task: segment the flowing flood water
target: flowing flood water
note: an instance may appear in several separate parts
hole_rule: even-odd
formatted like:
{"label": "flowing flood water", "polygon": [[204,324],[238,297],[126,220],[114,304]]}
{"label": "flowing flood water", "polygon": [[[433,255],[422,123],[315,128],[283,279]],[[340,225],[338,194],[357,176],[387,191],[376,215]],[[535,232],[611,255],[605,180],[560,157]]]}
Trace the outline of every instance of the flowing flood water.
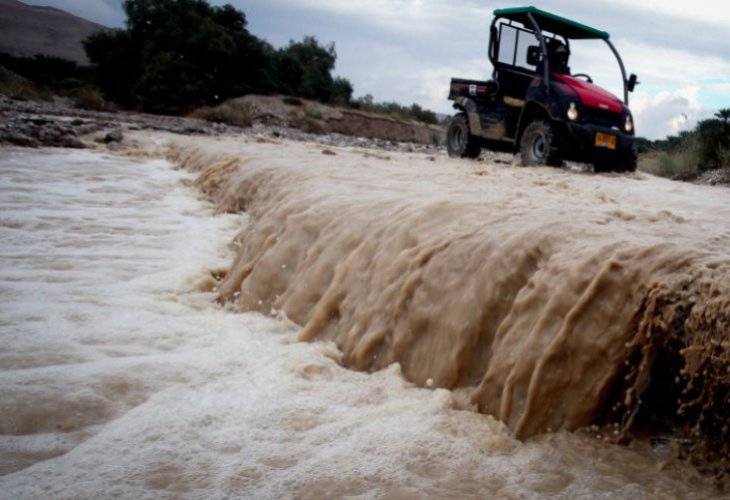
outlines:
{"label": "flowing flood water", "polygon": [[727,189],[686,185],[644,176],[591,175],[380,152],[245,138],[234,140],[200,139],[173,147],[170,161],[105,155],[85,151],[0,149],[0,498],[576,498],[703,498],[724,493],[710,477],[726,455],[730,290],[730,212]]}

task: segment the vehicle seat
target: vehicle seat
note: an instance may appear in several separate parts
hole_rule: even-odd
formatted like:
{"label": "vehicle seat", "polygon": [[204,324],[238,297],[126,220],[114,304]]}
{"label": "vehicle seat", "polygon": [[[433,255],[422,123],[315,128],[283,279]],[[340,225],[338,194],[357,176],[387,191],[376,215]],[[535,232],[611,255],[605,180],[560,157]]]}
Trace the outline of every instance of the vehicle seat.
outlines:
{"label": "vehicle seat", "polygon": [[[568,61],[570,56],[570,52],[567,46],[557,39],[552,39],[547,42],[548,59],[551,72],[556,72],[561,74],[570,75],[570,69],[568,65]],[[545,58],[543,57],[536,66],[536,75],[540,76],[544,75]]]}

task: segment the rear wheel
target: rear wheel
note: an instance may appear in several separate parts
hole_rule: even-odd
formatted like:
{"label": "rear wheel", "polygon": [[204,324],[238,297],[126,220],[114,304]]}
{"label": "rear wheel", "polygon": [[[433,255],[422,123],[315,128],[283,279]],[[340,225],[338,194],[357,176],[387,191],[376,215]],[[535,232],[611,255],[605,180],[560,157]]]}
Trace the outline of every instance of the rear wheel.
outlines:
{"label": "rear wheel", "polygon": [[521,157],[523,165],[528,166],[546,165],[553,166],[561,166],[563,163],[563,155],[560,145],[560,136],[558,128],[551,123],[540,120],[536,120],[529,124],[524,131],[520,144]]}
{"label": "rear wheel", "polygon": [[481,146],[479,143],[478,138],[470,134],[467,116],[463,113],[458,113],[452,120],[447,131],[447,149],[449,156],[463,158],[477,158],[481,152]]}

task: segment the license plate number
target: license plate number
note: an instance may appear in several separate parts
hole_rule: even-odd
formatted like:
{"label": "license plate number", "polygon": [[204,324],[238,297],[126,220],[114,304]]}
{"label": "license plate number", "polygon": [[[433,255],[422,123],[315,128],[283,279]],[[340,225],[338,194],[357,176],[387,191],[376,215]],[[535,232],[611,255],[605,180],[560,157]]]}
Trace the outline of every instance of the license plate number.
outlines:
{"label": "license plate number", "polygon": [[600,147],[607,148],[612,150],[616,149],[617,144],[617,140],[616,136],[609,134],[598,132],[595,137],[595,146]]}

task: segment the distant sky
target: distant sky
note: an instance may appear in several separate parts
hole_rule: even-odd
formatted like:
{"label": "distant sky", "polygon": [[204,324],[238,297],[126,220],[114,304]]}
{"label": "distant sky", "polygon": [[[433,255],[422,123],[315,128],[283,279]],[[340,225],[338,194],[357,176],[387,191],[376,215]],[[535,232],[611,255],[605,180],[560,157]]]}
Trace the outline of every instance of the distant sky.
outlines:
{"label": "distant sky", "polygon": [[[494,1],[458,0],[211,0],[216,5],[229,3],[246,13],[250,32],[278,47],[311,34],[323,43],[335,42],[338,57],[335,73],[353,82],[356,97],[371,94],[376,101],[394,101],[408,105],[414,102],[434,111],[449,114],[453,111],[446,97],[451,76],[488,80],[492,70],[487,57],[488,29],[494,9],[516,5]],[[563,0],[517,3],[532,3],[541,8],[609,32],[629,71],[638,74],[641,83],[630,97],[639,135],[654,139],[692,128],[698,119],[710,116],[719,108],[730,108],[730,3],[725,0],[609,0],[602,2],[584,2]],[[574,44],[573,72],[589,73],[595,81],[621,96],[619,69],[608,47],[601,42],[591,41],[580,47]],[[90,20],[112,27],[123,27],[125,17],[120,0],[22,0],[29,4],[54,6]]]}

